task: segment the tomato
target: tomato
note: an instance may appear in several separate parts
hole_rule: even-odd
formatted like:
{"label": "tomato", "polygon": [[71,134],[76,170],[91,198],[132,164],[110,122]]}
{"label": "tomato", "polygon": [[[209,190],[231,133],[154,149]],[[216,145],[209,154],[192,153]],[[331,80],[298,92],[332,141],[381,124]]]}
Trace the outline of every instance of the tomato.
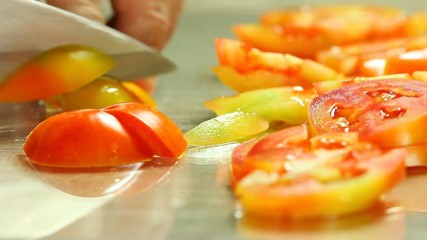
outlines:
{"label": "tomato", "polygon": [[144,104],[127,102],[129,103],[116,104],[105,108],[103,110],[120,120],[121,124],[131,133],[133,137],[139,141],[147,144],[154,154],[163,157],[171,157],[176,158],[181,156],[187,147],[187,143],[182,132],[174,122],[165,115],[156,109]]}
{"label": "tomato", "polygon": [[311,87],[313,82],[317,82],[327,80],[340,79],[344,77],[329,68],[311,60],[304,60],[288,54],[284,54],[264,52],[240,42],[232,39],[216,38],[215,45],[220,66],[214,67],[213,70],[221,81],[226,85],[239,92],[262,88],[266,88],[284,86],[298,86]]}
{"label": "tomato", "polygon": [[70,45],[57,47],[43,52],[31,59],[19,68],[3,81],[0,87],[0,101],[9,102],[16,102],[46,99],[67,92],[75,90],[104,74],[114,66],[114,60],[109,56],[95,49],[84,46]]}
{"label": "tomato", "polygon": [[[341,133],[328,133],[310,138],[304,126],[297,126],[276,132],[258,140],[253,140],[234,150],[232,157],[232,173],[236,181],[234,191],[246,214],[251,215],[274,218],[300,219],[334,217],[351,214],[370,208],[380,200],[381,195],[401,181],[405,174],[405,151],[398,149],[387,151],[382,150],[367,142],[359,141],[357,132]],[[245,170],[236,172],[238,168]]]}
{"label": "tomato", "polygon": [[310,101],[317,95],[314,90],[305,90],[299,87],[278,87],[276,88],[259,89],[245,92],[232,96],[215,98],[205,102],[205,106],[213,111],[218,115],[238,111],[250,113],[255,113],[259,114],[271,122],[272,121],[281,121],[292,125],[301,124],[307,121],[307,111]]}
{"label": "tomato", "polygon": [[261,24],[243,24],[234,27],[234,31],[240,40],[254,47],[267,51],[287,53],[306,58],[314,58],[317,51],[336,45],[340,45],[375,39],[382,39],[394,36],[400,36],[404,35],[405,31],[406,16],[400,11],[396,9],[379,7],[346,5],[338,5],[336,6],[324,6],[314,7],[306,6],[296,9],[266,12],[261,17]]}
{"label": "tomato", "polygon": [[32,162],[40,165],[60,167],[94,167],[113,166],[145,161],[156,155],[164,157],[178,157],[184,152],[186,145],[183,135],[174,123],[161,113],[143,104],[137,103],[121,103],[102,109],[87,109],[61,113],[53,116],[40,123],[29,135],[24,145],[24,151]]}
{"label": "tomato", "polygon": [[316,134],[328,132],[336,132],[359,131],[361,139],[373,142],[382,147],[399,147],[417,144],[426,142],[427,136],[427,131],[422,130],[427,123],[427,83],[410,79],[382,79],[380,80],[364,81],[346,86],[319,96],[313,99],[310,105],[308,117],[311,130]]}
{"label": "tomato", "polygon": [[95,108],[99,109],[114,104],[124,102],[131,102],[136,100],[119,82],[113,79],[106,77],[101,77],[75,90],[58,96],[53,99],[48,100],[48,105],[57,103],[63,111],[68,111],[82,109]]}
{"label": "tomato", "polygon": [[[156,107],[158,105],[157,104],[153,97],[149,94],[148,90],[147,90],[137,82],[131,81],[124,81],[120,84],[124,87],[130,92],[137,101],[143,103],[152,107]],[[150,80],[146,80],[144,81],[148,81]]]}
{"label": "tomato", "polygon": [[230,113],[227,113],[203,122],[193,128],[185,134],[185,138],[190,145],[202,146],[205,145],[214,145],[246,139],[267,130],[269,126],[269,122],[263,117],[255,113],[234,112]]}
{"label": "tomato", "polygon": [[140,87],[136,83],[124,81],[123,83],[111,78],[103,76],[85,85],[74,91],[68,92],[45,101],[48,110],[55,110],[68,111],[82,109],[95,108],[97,109],[124,102],[139,102],[147,104],[151,106],[155,106],[155,102],[148,93],[147,93]]}

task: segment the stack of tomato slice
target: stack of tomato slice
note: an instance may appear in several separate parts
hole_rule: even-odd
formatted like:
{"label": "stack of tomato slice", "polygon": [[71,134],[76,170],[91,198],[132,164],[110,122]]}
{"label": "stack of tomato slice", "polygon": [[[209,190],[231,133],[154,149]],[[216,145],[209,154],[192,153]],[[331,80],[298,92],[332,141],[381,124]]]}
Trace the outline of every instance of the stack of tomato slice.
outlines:
{"label": "stack of tomato slice", "polygon": [[154,108],[155,102],[148,93],[135,82],[127,81],[121,82],[103,75],[114,66],[114,60],[106,54],[96,49],[85,46],[75,45],[64,45],[43,51],[18,68],[2,81],[0,85],[0,102],[24,102],[38,100],[44,100],[49,109],[65,111],[49,118],[42,122],[30,133],[24,146],[24,151],[33,163],[46,166],[73,168],[106,167],[148,161],[154,156],[170,158],[179,158],[186,149],[187,143],[182,132],[176,124],[164,114]]}
{"label": "stack of tomato slice", "polygon": [[[259,24],[240,24],[233,28],[240,40],[218,38],[215,42],[219,63],[213,70],[222,82],[238,92],[235,96],[220,97],[206,101],[205,105],[219,116],[236,112],[256,113],[268,120],[270,125],[268,130],[254,135],[235,149],[231,157],[232,187],[245,212],[250,215],[296,219],[333,217],[351,214],[373,207],[380,202],[381,195],[404,179],[406,166],[426,164],[427,131],[423,128],[427,123],[427,66],[427,16],[420,14],[408,15],[399,10],[385,7],[357,6],[324,6],[263,13]],[[200,138],[210,137],[202,134]]]}

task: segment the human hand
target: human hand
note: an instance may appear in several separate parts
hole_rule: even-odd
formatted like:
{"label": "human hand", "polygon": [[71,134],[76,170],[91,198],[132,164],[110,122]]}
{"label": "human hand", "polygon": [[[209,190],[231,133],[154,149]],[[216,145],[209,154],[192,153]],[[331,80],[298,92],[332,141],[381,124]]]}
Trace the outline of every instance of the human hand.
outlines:
{"label": "human hand", "polygon": [[45,0],[49,4],[100,22],[108,22],[108,25],[148,45],[157,50],[163,49],[172,36],[181,12],[183,0],[111,0],[111,4],[114,12],[113,19],[106,21],[101,10],[101,0]]}

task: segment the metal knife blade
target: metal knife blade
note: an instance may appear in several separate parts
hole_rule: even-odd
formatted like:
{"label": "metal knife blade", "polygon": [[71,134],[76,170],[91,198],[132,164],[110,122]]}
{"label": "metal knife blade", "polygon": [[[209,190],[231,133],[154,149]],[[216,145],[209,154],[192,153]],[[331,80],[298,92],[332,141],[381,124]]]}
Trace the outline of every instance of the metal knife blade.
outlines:
{"label": "metal knife blade", "polygon": [[108,74],[120,79],[129,79],[159,74],[173,70],[175,67],[174,63],[144,44],[120,32],[106,26],[102,24],[34,0],[1,0],[0,5],[0,77],[6,76],[18,66],[33,56],[41,51],[61,45],[72,44],[77,44],[84,45],[96,48],[114,57],[117,63],[115,67]]}

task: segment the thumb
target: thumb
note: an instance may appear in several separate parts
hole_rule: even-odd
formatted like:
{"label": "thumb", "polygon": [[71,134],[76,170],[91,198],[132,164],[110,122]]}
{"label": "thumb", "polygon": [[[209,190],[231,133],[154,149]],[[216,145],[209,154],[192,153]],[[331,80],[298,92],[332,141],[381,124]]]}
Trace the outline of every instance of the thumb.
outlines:
{"label": "thumb", "polygon": [[112,0],[112,4],[115,14],[110,23],[111,26],[141,41],[155,49],[160,50],[164,47],[171,37],[175,29],[181,10],[183,4],[183,0]]}

